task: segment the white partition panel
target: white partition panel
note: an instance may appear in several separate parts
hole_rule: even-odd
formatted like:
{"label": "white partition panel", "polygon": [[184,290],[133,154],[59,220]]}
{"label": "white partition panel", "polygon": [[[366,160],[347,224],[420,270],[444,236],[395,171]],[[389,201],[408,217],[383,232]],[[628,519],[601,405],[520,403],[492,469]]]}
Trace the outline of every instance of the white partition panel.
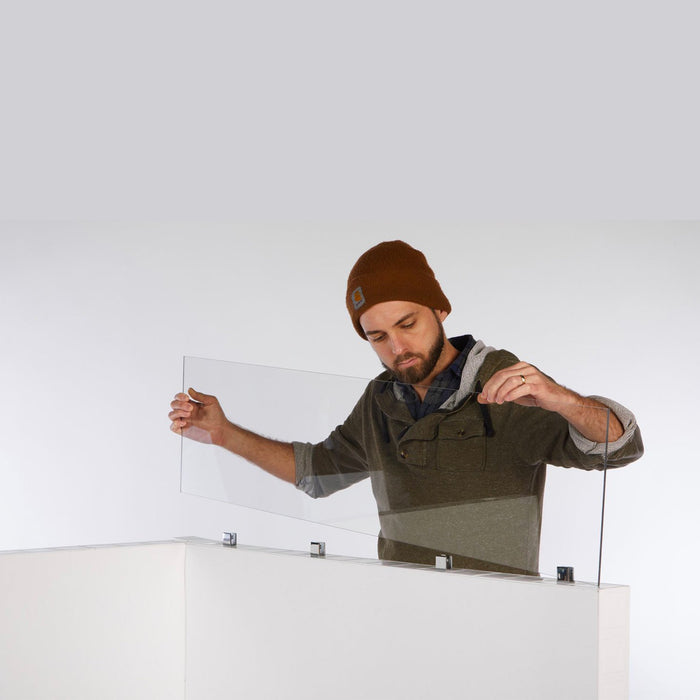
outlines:
{"label": "white partition panel", "polygon": [[221,700],[231,698],[373,700],[476,697],[492,700],[622,700],[627,697],[628,677],[629,591],[626,587],[571,584],[507,575],[441,570],[328,555],[322,559],[299,553],[190,540],[165,543],[0,554],[0,698],[10,700],[59,699],[152,699]]}

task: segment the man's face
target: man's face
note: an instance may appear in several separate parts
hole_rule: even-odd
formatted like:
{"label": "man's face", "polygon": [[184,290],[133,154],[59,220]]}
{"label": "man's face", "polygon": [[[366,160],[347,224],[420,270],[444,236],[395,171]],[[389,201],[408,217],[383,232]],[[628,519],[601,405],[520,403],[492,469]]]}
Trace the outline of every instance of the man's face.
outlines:
{"label": "man's face", "polygon": [[383,366],[394,374],[399,381],[411,384],[429,383],[443,368],[439,365],[444,351],[445,337],[441,322],[447,314],[441,311],[436,312],[429,308],[412,302],[390,301],[374,305],[360,317],[360,323],[372,347],[377,354]]}

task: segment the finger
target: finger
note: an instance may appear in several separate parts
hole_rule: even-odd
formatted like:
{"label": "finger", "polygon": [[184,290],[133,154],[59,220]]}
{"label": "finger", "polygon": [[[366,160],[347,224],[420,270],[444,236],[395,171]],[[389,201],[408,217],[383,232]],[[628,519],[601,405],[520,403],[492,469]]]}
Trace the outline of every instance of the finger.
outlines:
{"label": "finger", "polygon": [[516,386],[523,383],[521,372],[527,371],[524,369],[513,371],[510,368],[494,374],[484,386],[480,395],[482,399],[481,403],[497,403],[504,393],[509,391]]}
{"label": "finger", "polygon": [[485,384],[480,395],[479,396],[483,399],[481,403],[491,403],[498,392],[503,382],[507,380],[508,377],[501,372],[497,372]]}
{"label": "finger", "polygon": [[502,383],[506,381],[511,377],[529,373],[537,370],[531,365],[522,361],[515,364],[495,372],[487,381],[484,386],[485,393],[490,395],[492,391],[500,387]]}
{"label": "finger", "polygon": [[172,421],[176,422],[178,421],[182,421],[191,422],[192,416],[188,413],[181,411],[174,410],[168,414],[168,418]]}
{"label": "finger", "polygon": [[523,377],[527,380],[528,377],[533,377],[538,376],[539,372],[537,369],[523,362],[521,367],[515,366],[506,369],[498,373],[502,383],[513,378],[517,378],[521,383]]}
{"label": "finger", "polygon": [[190,412],[194,411],[195,406],[192,402],[188,400],[189,401],[172,401],[170,405],[173,409],[186,411]]}
{"label": "finger", "polygon": [[521,383],[520,385],[500,395],[496,401],[496,403],[500,404],[512,402],[516,402],[527,399],[527,403],[536,403],[536,398],[533,392],[532,386],[524,385]]}
{"label": "finger", "polygon": [[495,373],[489,379],[484,386],[481,393],[476,399],[481,403],[501,403],[510,399],[505,398],[512,389],[524,383],[531,383],[539,377],[540,373],[538,369],[525,361],[520,361]]}
{"label": "finger", "polygon": [[498,381],[488,393],[490,400],[495,401],[503,397],[504,393],[509,391],[518,386],[526,384],[537,384],[542,375],[537,368],[527,363],[521,362],[497,373],[499,375]]}
{"label": "finger", "polygon": [[197,401],[207,405],[211,404],[216,402],[217,400],[215,396],[205,394],[197,391],[190,387],[188,390],[189,395]]}
{"label": "finger", "polygon": [[500,386],[492,400],[496,403],[501,403],[513,400],[512,395],[517,392],[517,398],[530,393],[533,388],[533,375],[529,375],[531,378],[529,383],[525,374],[513,374],[506,379]]}
{"label": "finger", "polygon": [[190,400],[190,396],[188,394],[180,392],[181,393],[177,393],[174,397],[175,400],[185,401],[189,401]]}

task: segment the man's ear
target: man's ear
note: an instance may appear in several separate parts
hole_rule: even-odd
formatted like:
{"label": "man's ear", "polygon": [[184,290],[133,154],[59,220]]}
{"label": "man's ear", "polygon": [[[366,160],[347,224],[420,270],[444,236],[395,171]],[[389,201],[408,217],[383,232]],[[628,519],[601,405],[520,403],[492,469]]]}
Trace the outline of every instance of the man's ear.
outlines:
{"label": "man's ear", "polygon": [[442,323],[445,320],[448,315],[448,312],[446,311],[439,310],[435,309],[434,311]]}

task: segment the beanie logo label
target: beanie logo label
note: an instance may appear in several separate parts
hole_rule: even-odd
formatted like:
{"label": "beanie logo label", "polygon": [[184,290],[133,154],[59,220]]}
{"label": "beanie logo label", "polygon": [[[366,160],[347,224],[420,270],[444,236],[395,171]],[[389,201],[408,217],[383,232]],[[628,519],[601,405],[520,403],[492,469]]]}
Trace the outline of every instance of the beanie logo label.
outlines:
{"label": "beanie logo label", "polygon": [[356,310],[362,307],[365,303],[365,298],[361,287],[357,287],[351,294],[351,297],[354,308]]}

